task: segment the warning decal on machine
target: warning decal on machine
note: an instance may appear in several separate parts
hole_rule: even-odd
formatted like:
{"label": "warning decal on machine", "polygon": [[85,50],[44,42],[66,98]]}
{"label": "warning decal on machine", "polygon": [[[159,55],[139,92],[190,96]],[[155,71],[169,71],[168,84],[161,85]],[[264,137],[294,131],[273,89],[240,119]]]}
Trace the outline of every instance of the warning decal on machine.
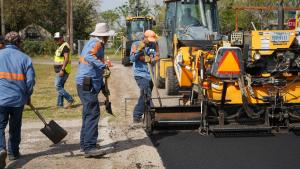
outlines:
{"label": "warning decal on machine", "polygon": [[218,74],[240,74],[241,71],[240,66],[239,60],[237,56],[235,51],[231,50],[227,50],[229,51],[226,51],[219,63],[218,69],[217,70]]}

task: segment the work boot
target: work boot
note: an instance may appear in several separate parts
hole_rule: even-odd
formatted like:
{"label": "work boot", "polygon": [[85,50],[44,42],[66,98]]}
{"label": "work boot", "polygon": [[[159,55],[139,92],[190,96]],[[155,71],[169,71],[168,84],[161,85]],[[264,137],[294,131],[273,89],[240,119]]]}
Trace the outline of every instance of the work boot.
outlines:
{"label": "work boot", "polygon": [[17,160],[21,155],[19,152],[16,154],[8,154],[8,159],[11,161]]}
{"label": "work boot", "polygon": [[0,153],[0,169],[4,169],[6,165],[6,161],[7,153],[5,150],[1,150]]}
{"label": "work boot", "polygon": [[66,109],[71,109],[73,105],[74,101],[70,102],[69,102],[63,107]]}
{"label": "work boot", "polygon": [[134,118],[133,121],[134,124],[137,124],[142,122],[142,118]]}
{"label": "work boot", "polygon": [[104,150],[99,149],[95,148],[85,151],[85,158],[99,157],[105,155],[107,152]]}

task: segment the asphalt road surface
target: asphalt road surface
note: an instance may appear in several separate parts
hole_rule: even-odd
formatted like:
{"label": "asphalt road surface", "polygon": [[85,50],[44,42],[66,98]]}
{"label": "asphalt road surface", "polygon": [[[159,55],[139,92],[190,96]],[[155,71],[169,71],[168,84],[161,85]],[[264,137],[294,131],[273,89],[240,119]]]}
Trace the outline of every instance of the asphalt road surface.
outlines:
{"label": "asphalt road surface", "polygon": [[152,141],[156,147],[163,161],[164,165],[167,169],[300,169],[300,136],[296,136],[292,133],[288,134],[265,137],[235,137],[217,138],[213,136],[202,136],[193,131],[184,131],[180,132],[169,132],[157,133],[152,136]]}

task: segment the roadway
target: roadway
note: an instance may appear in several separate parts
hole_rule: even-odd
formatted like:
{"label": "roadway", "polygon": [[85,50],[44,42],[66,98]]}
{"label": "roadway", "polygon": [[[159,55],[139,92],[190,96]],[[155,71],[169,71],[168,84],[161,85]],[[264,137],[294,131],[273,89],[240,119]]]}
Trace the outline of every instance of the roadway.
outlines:
{"label": "roadway", "polygon": [[235,137],[217,138],[213,136],[201,136],[195,131],[183,131],[179,132],[166,132],[154,133],[151,137],[153,143],[161,157],[165,167],[168,169],[300,169],[300,136],[296,136],[292,133],[288,134],[264,137]]}

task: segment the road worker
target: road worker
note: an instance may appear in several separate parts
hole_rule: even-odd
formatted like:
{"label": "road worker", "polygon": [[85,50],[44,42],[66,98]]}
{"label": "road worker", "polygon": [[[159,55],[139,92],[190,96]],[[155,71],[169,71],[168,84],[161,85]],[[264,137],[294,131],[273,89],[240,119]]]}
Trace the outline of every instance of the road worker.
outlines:
{"label": "road worker", "polygon": [[[30,103],[30,98],[33,92],[33,88],[35,84],[35,74],[33,66],[31,60],[27,55],[20,51],[19,47],[21,42],[21,38],[17,32],[9,32],[5,37],[6,47],[0,50],[0,117],[0,167],[1,169],[5,167],[6,163],[5,161],[8,153],[9,160],[15,160],[19,158],[20,154],[19,150],[19,146],[21,141],[21,134],[22,114],[24,105]],[[9,132],[8,145],[6,148],[5,131],[8,122],[9,124]]]}
{"label": "road worker", "polygon": [[[70,94],[66,91],[64,87],[67,80],[71,71],[71,62],[70,45],[66,42],[65,41],[63,35],[59,32],[54,33],[54,38],[56,42],[59,46],[55,53],[54,60],[54,69],[56,73],[56,75],[55,84],[58,96],[57,97],[57,107],[66,108],[71,108],[71,107],[74,102],[74,100]],[[64,106],[64,99],[66,99],[68,103]]]}
{"label": "road worker", "polygon": [[107,41],[109,37],[114,35],[114,31],[109,30],[107,23],[98,23],[96,26],[95,31],[90,34],[91,36],[90,40],[86,43],[82,51],[80,56],[78,70],[76,78],[77,89],[78,95],[83,105],[82,120],[82,126],[80,136],[80,142],[81,150],[85,152],[85,157],[95,157],[100,156],[105,154],[106,152],[96,147],[97,143],[98,133],[98,124],[100,116],[100,112],[98,96],[99,92],[104,88],[103,76],[103,72],[108,66],[104,62],[104,48]]}
{"label": "road worker", "polygon": [[150,72],[153,70],[149,70],[147,64],[148,62],[155,63],[159,58],[158,46],[156,42],[157,36],[154,31],[150,30],[146,30],[144,34],[143,40],[134,42],[132,45],[131,49],[130,58],[131,62],[133,62],[133,67],[134,77],[140,90],[140,95],[137,103],[134,109],[133,114],[133,122],[136,123],[140,123],[141,121],[144,110],[144,93],[148,93],[147,94],[150,98],[153,87],[153,83],[151,79]]}

